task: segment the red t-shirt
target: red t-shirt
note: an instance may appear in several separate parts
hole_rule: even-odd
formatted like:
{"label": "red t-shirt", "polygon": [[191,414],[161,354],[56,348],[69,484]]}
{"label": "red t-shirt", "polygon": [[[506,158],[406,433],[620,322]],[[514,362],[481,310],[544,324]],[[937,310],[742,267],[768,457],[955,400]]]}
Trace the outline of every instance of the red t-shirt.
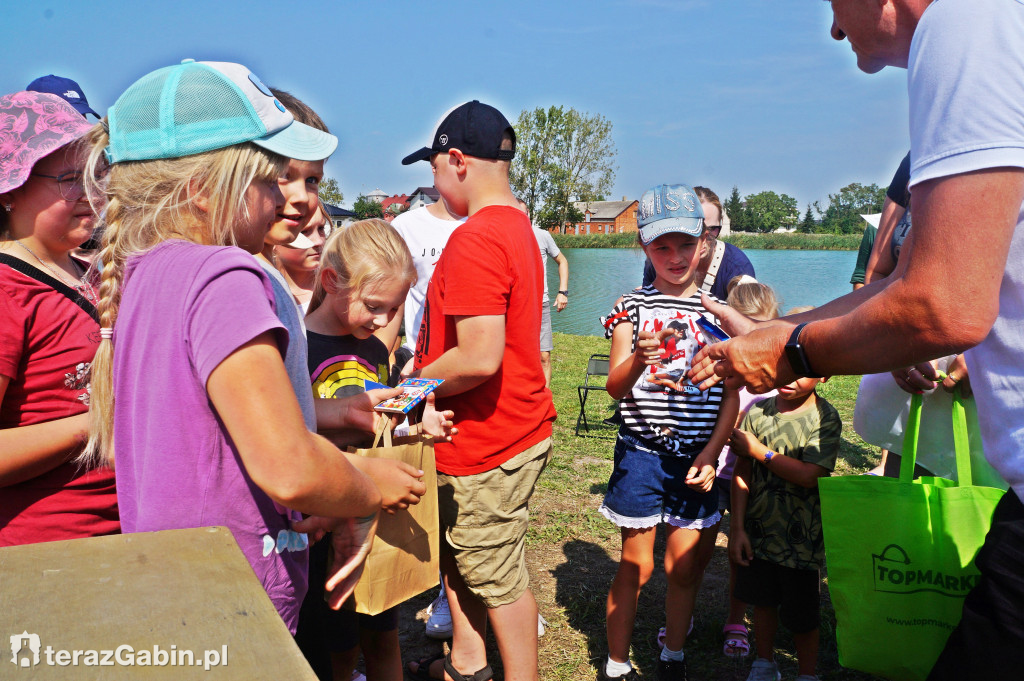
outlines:
{"label": "red t-shirt", "polygon": [[[48,284],[0,262],[0,375],[10,378],[0,406],[0,429],[36,424],[85,413],[88,407],[91,364],[99,342],[98,323],[85,310],[53,286],[60,286],[67,294],[73,291],[33,266],[34,275]],[[7,546],[111,534],[119,531],[113,471],[107,467],[83,473],[77,464],[69,461],[37,477],[0,489],[0,546]],[[68,452],[69,460],[77,454],[77,450]]]}
{"label": "red t-shirt", "polygon": [[452,233],[431,277],[416,349],[416,368],[428,365],[457,344],[455,316],[505,315],[505,350],[502,364],[495,376],[469,391],[437,400],[439,409],[453,409],[459,433],[450,443],[437,442],[435,448],[438,471],[451,475],[469,475],[491,470],[533,445],[551,436],[555,408],[541,368],[539,342],[543,289],[543,267],[529,220],[520,210],[506,206],[489,206],[478,211]]}

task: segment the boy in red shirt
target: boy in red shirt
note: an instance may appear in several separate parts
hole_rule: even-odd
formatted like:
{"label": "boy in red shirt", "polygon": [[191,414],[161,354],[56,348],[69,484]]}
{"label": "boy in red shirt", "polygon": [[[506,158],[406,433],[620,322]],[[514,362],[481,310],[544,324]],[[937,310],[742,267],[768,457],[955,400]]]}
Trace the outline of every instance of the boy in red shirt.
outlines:
{"label": "boy in red shirt", "polygon": [[537,677],[537,605],[529,590],[524,551],[528,502],[540,474],[550,459],[555,412],[537,352],[543,290],[543,269],[528,217],[519,210],[507,178],[515,147],[515,133],[505,117],[493,107],[472,100],[446,113],[436,127],[430,145],[404,158],[403,164],[429,159],[436,187],[453,212],[470,217],[452,233],[431,279],[416,348],[415,367],[417,376],[445,379],[438,389],[438,408],[455,410],[460,435],[449,443],[436,442],[442,544],[441,565],[452,614],[453,640],[450,655],[409,664],[414,679],[491,679],[484,642],[487,621],[492,624],[508,681],[535,681]]}

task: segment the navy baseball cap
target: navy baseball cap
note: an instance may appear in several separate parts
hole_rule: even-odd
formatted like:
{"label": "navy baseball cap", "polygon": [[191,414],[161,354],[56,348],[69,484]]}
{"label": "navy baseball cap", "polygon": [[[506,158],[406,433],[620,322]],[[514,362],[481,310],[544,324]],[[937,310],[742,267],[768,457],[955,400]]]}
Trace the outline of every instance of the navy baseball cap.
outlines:
{"label": "navy baseball cap", "polygon": [[640,199],[637,218],[637,222],[641,241],[644,245],[648,245],[657,238],[668,233],[680,233],[699,238],[704,231],[704,214],[699,199],[691,187],[682,184],[666,185],[662,184],[646,191]]}
{"label": "navy baseball cap", "polygon": [[[474,100],[451,109],[443,115],[436,126],[430,144],[405,157],[402,161],[403,166],[422,160],[429,160],[432,155],[456,148],[469,156],[486,159],[512,160],[515,152],[515,132],[508,120],[495,107]],[[513,145],[511,150],[504,150],[500,148],[503,136],[506,131],[510,133]]]}
{"label": "navy baseball cap", "polygon": [[27,86],[25,90],[55,94],[71,104],[83,117],[90,113],[98,119],[103,118],[91,108],[81,88],[77,82],[68,78],[60,77],[51,74],[36,79]]}

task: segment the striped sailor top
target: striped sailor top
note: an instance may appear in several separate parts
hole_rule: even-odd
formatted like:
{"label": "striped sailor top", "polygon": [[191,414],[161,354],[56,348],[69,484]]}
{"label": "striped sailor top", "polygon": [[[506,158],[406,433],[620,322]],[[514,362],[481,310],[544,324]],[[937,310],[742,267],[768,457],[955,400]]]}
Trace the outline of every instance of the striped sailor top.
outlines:
{"label": "striped sailor top", "polygon": [[721,383],[702,392],[685,377],[693,357],[704,344],[704,337],[694,322],[702,315],[717,324],[716,320],[701,304],[699,291],[685,298],[666,295],[650,285],[624,295],[609,315],[602,320],[607,338],[620,323],[632,323],[632,350],[635,351],[639,332],[643,330],[655,333],[667,327],[679,329],[677,336],[666,338],[661,347],[661,366],[652,366],[640,376],[628,395],[621,400],[620,409],[624,425],[637,436],[670,453],[688,456],[697,452],[709,441],[716,423],[724,392]]}

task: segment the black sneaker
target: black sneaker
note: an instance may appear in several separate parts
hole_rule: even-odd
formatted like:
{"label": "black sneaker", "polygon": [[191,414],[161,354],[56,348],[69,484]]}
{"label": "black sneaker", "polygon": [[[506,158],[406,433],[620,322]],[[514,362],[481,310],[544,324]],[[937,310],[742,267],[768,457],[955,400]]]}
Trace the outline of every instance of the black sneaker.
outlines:
{"label": "black sneaker", "polygon": [[624,674],[616,676],[606,676],[604,663],[601,664],[598,670],[597,681],[641,681],[640,677],[636,669],[632,668]]}
{"label": "black sneaker", "polygon": [[687,670],[685,660],[671,660],[667,661],[659,658],[658,662],[657,673],[658,681],[687,681]]}

